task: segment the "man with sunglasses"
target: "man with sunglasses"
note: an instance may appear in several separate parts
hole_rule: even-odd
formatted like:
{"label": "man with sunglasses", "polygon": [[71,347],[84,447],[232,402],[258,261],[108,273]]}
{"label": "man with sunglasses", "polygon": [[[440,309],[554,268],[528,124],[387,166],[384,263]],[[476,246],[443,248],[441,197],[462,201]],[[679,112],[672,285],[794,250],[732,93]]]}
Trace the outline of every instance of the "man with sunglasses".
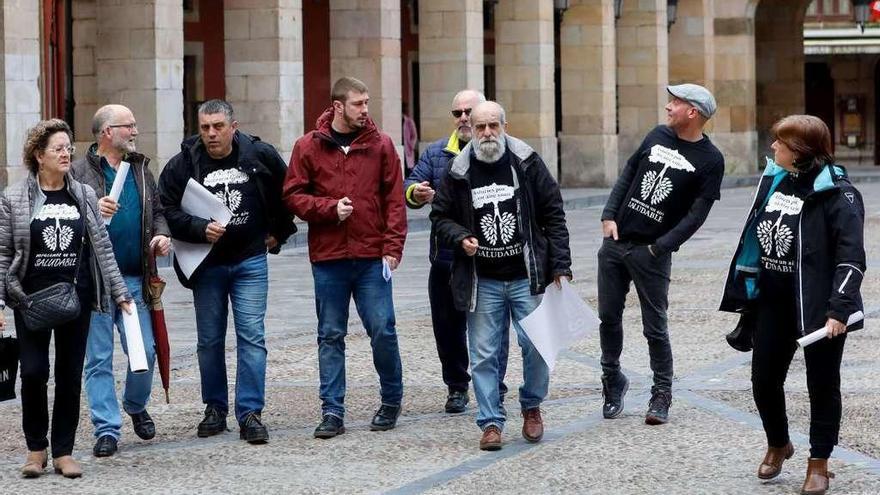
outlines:
{"label": "man with sunglasses", "polygon": [[[150,303],[148,257],[154,249],[157,255],[167,255],[170,249],[170,234],[158,196],[156,182],[148,167],[150,159],[136,151],[137,125],[131,110],[121,105],[107,105],[97,111],[91,124],[95,140],[84,157],[72,162],[72,173],[75,179],[92,187],[99,196],[98,207],[106,222],[116,261],[136,305],[149,371],[137,374],[128,371],[123,392],[123,408],[131,418],[136,435],[145,441],[155,436],[155,424],[146,409],[152,386],[155,349],[148,307]],[[85,372],[85,386],[97,440],[92,453],[97,457],[113,456],[121,433],[122,420],[116,396],[113,372],[114,323],[119,331],[123,349],[127,354],[127,345],[122,327],[122,311],[114,308],[110,313],[93,312],[87,342]],[[120,196],[115,201],[109,194],[122,161],[130,163]]]}
{"label": "man with sunglasses", "polygon": [[[452,414],[464,412],[469,401],[468,386],[470,381],[465,312],[455,309],[449,281],[452,267],[453,247],[440,243],[432,226],[429,250],[430,269],[428,287],[433,329],[444,382],[448,389],[445,411]],[[448,138],[442,138],[429,145],[421,155],[417,164],[405,182],[404,187],[407,206],[416,210],[432,202],[435,192],[446,175],[449,164],[470,141],[473,135],[470,115],[473,108],[487,98],[478,90],[466,89],[457,93],[453,99],[451,112],[455,128]],[[507,389],[503,382],[507,364],[508,330],[504,328],[500,367],[500,391],[502,402]]]}

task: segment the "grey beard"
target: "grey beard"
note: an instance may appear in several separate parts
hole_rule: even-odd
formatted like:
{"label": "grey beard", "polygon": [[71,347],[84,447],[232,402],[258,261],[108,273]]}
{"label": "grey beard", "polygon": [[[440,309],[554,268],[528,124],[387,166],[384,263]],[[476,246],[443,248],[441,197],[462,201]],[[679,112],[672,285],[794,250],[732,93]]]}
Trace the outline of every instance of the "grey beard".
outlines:
{"label": "grey beard", "polygon": [[506,150],[506,140],[504,135],[499,135],[496,141],[489,141],[481,142],[474,147],[475,155],[479,161],[490,164],[495,163],[503,156]]}

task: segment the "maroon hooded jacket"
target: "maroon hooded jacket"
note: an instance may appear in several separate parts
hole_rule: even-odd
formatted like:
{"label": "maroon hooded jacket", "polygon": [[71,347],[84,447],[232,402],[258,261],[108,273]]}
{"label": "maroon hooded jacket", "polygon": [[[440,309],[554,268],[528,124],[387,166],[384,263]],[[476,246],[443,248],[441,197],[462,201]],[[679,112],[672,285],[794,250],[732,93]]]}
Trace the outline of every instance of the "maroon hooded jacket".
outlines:
{"label": "maroon hooded jacket", "polygon": [[[283,199],[288,209],[309,224],[308,235],[310,262],[317,262],[341,259],[371,259],[389,255],[401,260],[407,229],[400,160],[391,138],[379,130],[370,118],[346,154],[331,138],[332,107],[321,115],[314,130],[306,134],[295,143],[283,189]],[[344,222],[339,221],[336,208],[339,198],[348,197],[352,202],[353,212]]]}

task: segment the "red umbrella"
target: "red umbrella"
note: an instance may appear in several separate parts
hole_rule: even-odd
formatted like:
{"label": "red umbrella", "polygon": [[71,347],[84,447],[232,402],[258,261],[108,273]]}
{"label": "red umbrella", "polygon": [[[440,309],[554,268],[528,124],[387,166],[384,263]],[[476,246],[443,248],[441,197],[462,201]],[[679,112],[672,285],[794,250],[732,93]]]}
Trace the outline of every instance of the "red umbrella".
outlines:
{"label": "red umbrella", "polygon": [[149,289],[151,301],[149,305],[154,339],[161,380],[165,393],[166,403],[170,403],[169,393],[170,371],[170,348],[163,306],[161,296],[167,283],[158,275],[156,264],[155,251],[151,249],[149,259]]}

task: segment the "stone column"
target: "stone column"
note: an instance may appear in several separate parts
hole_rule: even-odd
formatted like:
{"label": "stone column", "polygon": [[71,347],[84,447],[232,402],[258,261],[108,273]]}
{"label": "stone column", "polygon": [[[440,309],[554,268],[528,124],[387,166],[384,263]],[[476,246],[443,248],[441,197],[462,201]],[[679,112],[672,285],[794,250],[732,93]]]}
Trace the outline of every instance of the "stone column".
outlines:
{"label": "stone column", "polygon": [[426,1],[419,2],[419,67],[421,123],[421,141],[431,142],[450,135],[452,118],[449,113],[452,100],[456,93],[464,88],[483,90],[484,81],[483,32],[483,0],[451,0],[446,2]]}
{"label": "stone column", "polygon": [[331,84],[341,77],[350,76],[361,80],[368,86],[370,98],[369,111],[377,126],[391,137],[398,146],[402,142],[401,109],[401,24],[399,0],[330,0],[330,26]]}
{"label": "stone column", "polygon": [[101,103],[98,98],[98,74],[96,60],[96,48],[98,39],[97,20],[97,5],[95,0],[73,0],[72,5],[73,27],[73,84],[75,105],[74,110],[74,124],[77,146],[83,150],[94,141],[91,131],[91,123],[94,115]]}
{"label": "stone column", "polygon": [[496,98],[506,111],[509,133],[529,143],[542,158],[555,178],[558,164],[557,140],[555,130],[554,67],[554,16],[552,0],[507,0],[498,3],[495,8],[496,64]]}
{"label": "stone column", "polygon": [[181,1],[175,0],[152,0],[140,2],[120,2],[116,0],[97,0],[97,44],[95,48],[96,62],[101,71],[97,81],[98,100],[100,104],[119,103],[131,108],[137,120],[140,132],[138,149],[153,159],[154,170],[158,170],[180,150],[180,143],[183,136],[183,14]]}
{"label": "stone column", "polygon": [[41,99],[39,82],[40,74],[40,20],[39,3],[27,0],[5,0],[0,7],[0,189],[24,177],[26,173],[21,154],[27,130],[40,119],[41,107]]}
{"label": "stone column", "polygon": [[713,56],[715,68],[714,94],[718,105],[718,110],[712,120],[711,137],[725,157],[726,173],[737,174],[751,173],[758,169],[757,160],[758,149],[755,122],[755,66],[754,9],[749,0],[732,0],[728,2],[715,2],[713,6],[714,11],[713,26],[714,37]]}
{"label": "stone column", "polygon": [[701,85],[712,91],[715,76],[714,51],[714,25],[713,20],[714,2],[710,0],[679,0],[676,21],[672,26],[668,34],[669,38],[669,84],[693,83]]}
{"label": "stone column", "polygon": [[637,148],[648,131],[665,119],[664,107],[668,99],[666,89],[668,76],[667,0],[623,1],[622,14],[617,24],[617,58],[619,145],[619,163],[621,168]]}
{"label": "stone column", "polygon": [[616,73],[615,24],[613,9],[613,0],[573,0],[564,15],[560,33],[562,118],[562,131],[559,137],[561,150],[560,167],[560,183],[565,187],[612,184],[618,174],[618,142],[616,132]]}
{"label": "stone column", "polygon": [[302,6],[301,0],[224,0],[225,67],[227,99],[232,104],[243,132],[259,136],[262,140],[275,146],[286,160],[296,139],[304,133],[303,114],[303,79]]}

